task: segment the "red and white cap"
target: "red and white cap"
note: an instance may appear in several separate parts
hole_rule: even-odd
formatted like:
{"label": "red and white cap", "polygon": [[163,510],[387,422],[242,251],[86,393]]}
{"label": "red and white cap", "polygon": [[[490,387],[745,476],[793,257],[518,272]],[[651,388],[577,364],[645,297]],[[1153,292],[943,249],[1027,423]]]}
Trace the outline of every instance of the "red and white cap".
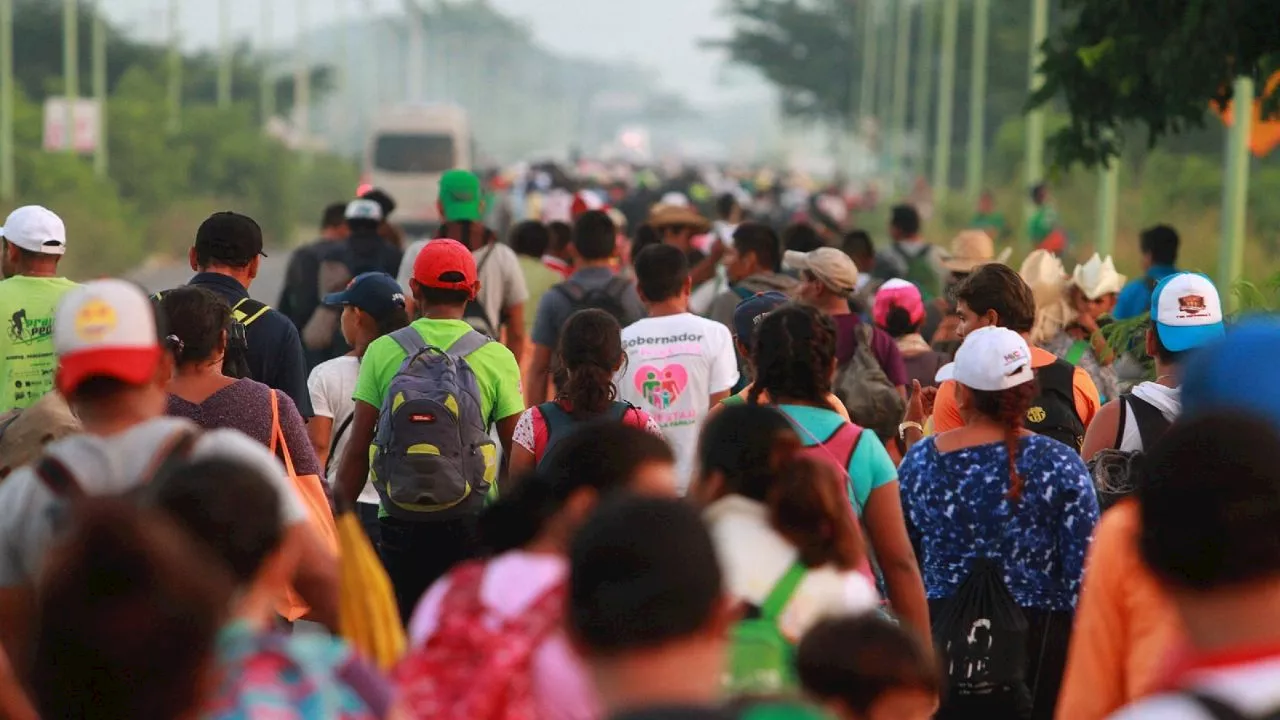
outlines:
{"label": "red and white cap", "polygon": [[87,379],[106,376],[134,385],[141,385],[153,378],[164,353],[158,339],[153,306],[140,288],[124,280],[106,279],[87,283],[66,293],[56,311],[52,336],[59,361],[56,383],[62,394],[69,394]]}
{"label": "red and white cap", "polygon": [[936,376],[938,382],[952,380],[973,390],[995,392],[1009,389],[1033,381],[1035,377],[1029,346],[1021,335],[1009,329],[989,326],[968,333],[956,354],[955,361],[940,368]]}
{"label": "red and white cap", "polygon": [[589,211],[596,210],[607,211],[609,207],[605,199],[597,193],[589,190],[583,190],[575,193],[571,209],[572,218],[576,220],[580,216]]}

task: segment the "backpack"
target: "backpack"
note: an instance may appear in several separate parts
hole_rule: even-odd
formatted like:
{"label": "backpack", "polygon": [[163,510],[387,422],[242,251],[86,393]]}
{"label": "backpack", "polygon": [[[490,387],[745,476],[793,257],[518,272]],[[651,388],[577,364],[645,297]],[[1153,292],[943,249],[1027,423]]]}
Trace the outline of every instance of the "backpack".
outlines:
{"label": "backpack", "polygon": [[1052,364],[1036,369],[1035,374],[1039,384],[1039,393],[1026,413],[1025,427],[1034,433],[1052,438],[1073,448],[1077,453],[1082,449],[1085,432],[1085,427],[1076,410],[1074,396],[1074,376],[1076,368],[1066,361],[1057,360]]}
{"label": "backpack", "polygon": [[1280,709],[1274,709],[1255,715],[1246,713],[1213,696],[1193,691],[1181,692],[1181,696],[1193,702],[1214,720],[1280,720]]}
{"label": "backpack", "polygon": [[932,261],[933,246],[926,244],[921,251],[913,255],[908,253],[899,243],[895,242],[890,245],[893,250],[902,260],[905,266],[904,279],[917,286],[921,292],[923,299],[926,303],[941,294],[940,282]]}
{"label": "backpack", "polygon": [[354,277],[352,269],[336,255],[320,260],[317,285],[320,303],[314,310],[301,330],[301,338],[305,348],[312,351],[327,350],[335,344],[335,339],[340,333],[342,308],[324,304],[324,299],[327,295],[341,291],[347,287]]}
{"label": "backpack", "polygon": [[778,625],[779,618],[807,574],[807,568],[797,560],[776,583],[760,606],[749,605],[744,618],[732,630],[728,669],[725,679],[725,688],[730,695],[773,695],[795,688],[797,683],[794,660],[795,646],[782,633]]}
{"label": "backpack", "polygon": [[576,417],[563,409],[557,401],[548,401],[537,406],[543,418],[547,432],[547,441],[538,465],[540,469],[551,455],[558,444],[582,426],[596,422],[619,423],[624,421],[627,413],[636,409],[634,405],[623,401],[616,401],[602,414],[592,417]]}
{"label": "backpack", "polygon": [[416,328],[409,326],[390,335],[406,353],[406,358],[392,380],[382,406],[374,438],[374,455],[371,465],[373,483],[389,516],[407,520],[448,519],[477,512],[498,475],[497,446],[488,433],[488,424],[482,414],[479,382],[465,358],[493,340],[471,330],[446,349],[427,345]]}
{"label": "backpack", "polygon": [[463,565],[449,575],[449,587],[443,598],[438,629],[425,645],[413,651],[391,674],[408,716],[441,720],[538,720],[538,710],[533,696],[532,657],[543,641],[563,625],[565,584],[555,585],[520,615],[495,621],[480,597],[486,565],[474,562]]}
{"label": "backpack", "polygon": [[968,576],[938,614],[934,615],[932,631],[935,645],[941,649],[947,681],[947,690],[942,702],[943,713],[950,717],[1019,717],[1030,711],[1032,699],[1027,683],[1029,623],[1004,581],[997,563],[990,558],[977,559]]}
{"label": "backpack", "polygon": [[[122,493],[123,497],[138,500],[144,499],[154,483],[168,476],[185,464],[202,432],[196,428],[186,428],[175,432],[162,442],[148,467],[141,473],[142,483],[135,487]],[[35,461],[33,468],[36,478],[57,498],[68,504],[79,502],[88,496],[74,472],[56,457],[46,454]],[[60,509],[55,520],[55,527],[66,518],[66,507]]]}
{"label": "backpack", "polygon": [[622,299],[624,295],[630,288],[630,282],[624,278],[615,276],[601,288],[587,288],[572,280],[568,280],[552,288],[571,302],[571,315],[581,310],[592,309],[602,310],[613,316],[623,329],[641,318],[633,312],[628,311]]}
{"label": "backpack", "polygon": [[[463,321],[467,322],[476,331],[492,339],[498,339],[499,329],[494,327],[490,319],[486,308],[477,298],[468,302],[464,311]],[[491,246],[477,268],[477,279],[492,256],[496,254],[496,248]]]}
{"label": "backpack", "polygon": [[895,436],[905,413],[905,401],[887,377],[871,349],[873,330],[867,323],[860,323],[856,329],[856,349],[851,359],[838,369],[832,391],[845,407],[852,422],[860,426],[874,430],[879,436],[887,438]]}
{"label": "backpack", "polygon": [[[1118,423],[1115,449],[1102,450],[1087,462],[1097,492],[1100,508],[1103,512],[1122,499],[1134,493],[1139,479],[1141,458],[1146,450],[1155,444],[1172,425],[1159,409],[1138,397],[1129,393],[1121,396],[1122,410]],[[1124,437],[1127,412],[1122,412],[1126,406],[1132,414],[1141,438],[1143,451],[1119,451]]]}

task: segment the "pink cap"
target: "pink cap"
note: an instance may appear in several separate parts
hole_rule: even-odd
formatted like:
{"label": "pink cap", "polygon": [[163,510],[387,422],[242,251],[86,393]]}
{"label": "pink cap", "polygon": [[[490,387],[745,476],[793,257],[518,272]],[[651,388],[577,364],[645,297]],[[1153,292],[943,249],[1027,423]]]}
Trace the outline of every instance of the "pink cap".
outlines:
{"label": "pink cap", "polygon": [[886,325],[890,310],[895,306],[902,308],[907,312],[912,324],[918,324],[925,319],[925,309],[920,290],[913,284],[907,281],[899,279],[890,279],[881,286],[875,296],[873,312],[873,317],[875,324],[882,327]]}

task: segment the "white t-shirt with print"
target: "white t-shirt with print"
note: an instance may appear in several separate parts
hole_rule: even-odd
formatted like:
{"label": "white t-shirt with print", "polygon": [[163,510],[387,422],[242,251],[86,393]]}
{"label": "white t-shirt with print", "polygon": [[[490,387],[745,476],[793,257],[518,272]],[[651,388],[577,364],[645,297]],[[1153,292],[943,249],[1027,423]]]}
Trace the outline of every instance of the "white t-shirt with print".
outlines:
{"label": "white t-shirt with print", "polygon": [[628,360],[615,379],[620,399],[642,408],[654,418],[675,453],[681,492],[685,491],[694,474],[696,448],[702,424],[710,410],[710,395],[731,389],[738,380],[739,374],[730,331],[722,324],[687,313],[643,319],[623,329],[622,340]]}
{"label": "white t-shirt with print", "polygon": [[[496,330],[500,328],[502,310],[527,302],[529,295],[524,275],[515,252],[505,244],[494,242],[472,253],[478,269],[480,288],[477,299],[483,306],[491,326]],[[422,240],[412,244],[404,255],[397,279],[406,293],[410,293],[409,281],[412,277],[414,261],[421,250],[431,240]],[[491,253],[493,258],[486,259]]]}
{"label": "white t-shirt with print", "polygon": [[[333,424],[330,433],[330,459],[327,464],[329,471],[326,478],[330,487],[337,487],[337,478],[340,461],[345,453],[351,433],[351,428],[348,419],[352,417],[355,407],[353,395],[360,368],[359,358],[351,356],[342,356],[317,365],[312,371],[308,380],[308,387],[315,416],[331,419]],[[370,482],[367,481],[356,501],[376,505],[380,503],[379,495]],[[335,443],[335,436],[343,426],[348,426]]]}

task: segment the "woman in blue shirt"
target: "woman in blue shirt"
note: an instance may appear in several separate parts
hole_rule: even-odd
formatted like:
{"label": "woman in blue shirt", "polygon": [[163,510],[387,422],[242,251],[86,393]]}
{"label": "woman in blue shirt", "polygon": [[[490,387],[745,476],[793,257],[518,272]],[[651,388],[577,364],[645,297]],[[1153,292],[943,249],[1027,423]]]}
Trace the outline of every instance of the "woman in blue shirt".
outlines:
{"label": "woman in blue shirt", "polygon": [[914,545],[919,549],[931,611],[937,616],[942,604],[955,594],[980,558],[993,561],[1028,621],[1027,684],[1035,690],[1033,717],[1051,718],[1061,678],[1086,552],[1099,511],[1093,484],[1083,462],[1074,450],[1050,438],[1031,434],[1021,426],[1038,392],[1029,347],[1019,335],[1004,328],[991,327],[969,332],[954,362],[942,368],[938,378],[957,381],[957,402],[967,422],[964,427],[916,443],[901,464],[902,500]]}
{"label": "woman in blue shirt", "polygon": [[930,624],[919,567],[909,542],[902,510],[896,469],[876,434],[849,423],[827,403],[836,369],[836,329],[832,320],[812,306],[790,303],[768,314],[759,324],[753,338],[753,364],[756,376],[747,400],[755,405],[765,396],[787,416],[812,457],[829,460],[847,476],[847,488],[852,506],[860,517],[885,583],[889,600],[896,614],[923,635]]}

